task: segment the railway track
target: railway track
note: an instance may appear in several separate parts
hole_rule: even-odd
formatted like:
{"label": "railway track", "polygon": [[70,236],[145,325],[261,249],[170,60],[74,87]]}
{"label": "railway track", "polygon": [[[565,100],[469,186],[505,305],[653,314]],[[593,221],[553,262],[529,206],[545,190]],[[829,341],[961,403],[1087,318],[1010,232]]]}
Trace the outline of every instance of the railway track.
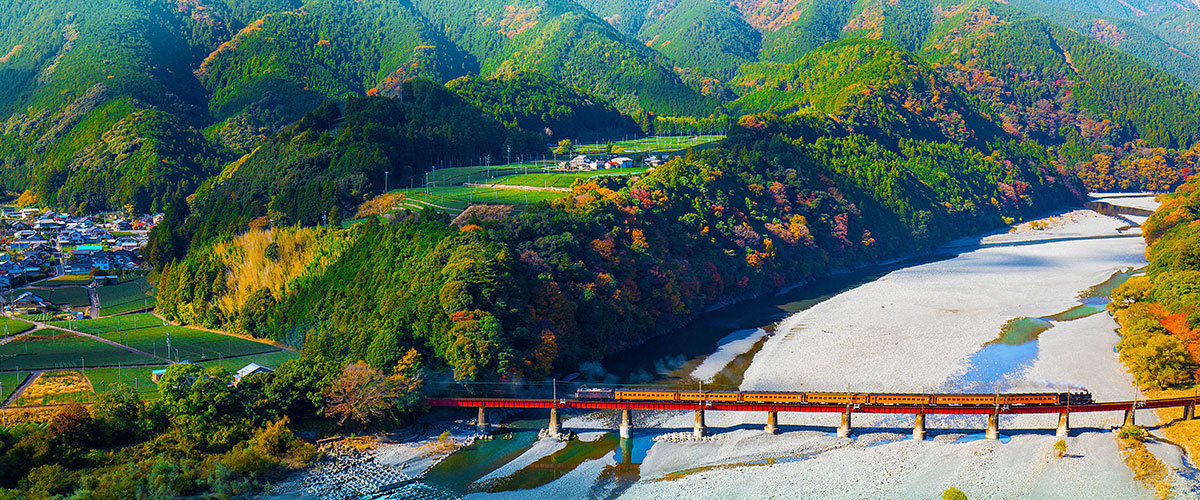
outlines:
{"label": "railway track", "polygon": [[1106,412],[1193,406],[1200,402],[1200,396],[1162,399],[1119,401],[1072,405],[1058,404],[1032,405],[908,405],[874,404],[752,403],[704,401],[692,402],[558,399],[446,398],[434,398],[426,400],[428,405],[436,407],[536,409],[639,410],[674,410],[798,412],[841,413],[960,415],[1023,414],[1048,414],[1086,412]]}

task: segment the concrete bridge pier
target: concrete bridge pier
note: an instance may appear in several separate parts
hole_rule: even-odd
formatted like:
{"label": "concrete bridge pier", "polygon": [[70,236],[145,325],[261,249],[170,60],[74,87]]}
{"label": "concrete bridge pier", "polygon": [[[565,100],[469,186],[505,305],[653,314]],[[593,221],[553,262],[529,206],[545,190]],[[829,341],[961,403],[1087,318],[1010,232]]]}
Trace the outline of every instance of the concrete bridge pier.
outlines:
{"label": "concrete bridge pier", "polygon": [[557,436],[560,432],[561,428],[559,419],[558,408],[556,407],[550,407],[550,419],[549,424],[548,431],[551,436]]}
{"label": "concrete bridge pier", "polygon": [[1065,411],[1059,413],[1059,419],[1057,428],[1056,433],[1056,437],[1063,438],[1069,437],[1069,413]]}
{"label": "concrete bridge pier", "polygon": [[621,410],[621,421],[619,429],[619,437],[623,439],[631,438],[632,434],[632,422],[631,409],[626,408]]}
{"label": "concrete bridge pier", "polygon": [[996,413],[988,415],[987,427],[985,433],[986,439],[995,440],[999,440],[999,423],[998,419],[999,415]]}
{"label": "concrete bridge pier", "polygon": [[1187,421],[1188,420],[1192,420],[1195,416],[1195,411],[1194,405],[1189,404],[1184,407],[1183,420]]}
{"label": "concrete bridge pier", "polygon": [[773,434],[778,434],[779,432],[777,421],[777,411],[773,410],[767,411],[767,421],[764,430],[766,433]]}
{"label": "concrete bridge pier", "polygon": [[1135,408],[1129,408],[1124,411],[1123,426],[1131,426],[1135,425]]}
{"label": "concrete bridge pier", "polygon": [[476,426],[479,431],[486,431],[490,426],[487,421],[486,416],[486,407],[479,407]]}
{"label": "concrete bridge pier", "polygon": [[697,409],[695,415],[695,420],[693,432],[694,437],[699,438],[705,436],[706,432],[706,428],[704,418],[704,409]]}
{"label": "concrete bridge pier", "polygon": [[916,414],[913,435],[913,439],[923,441],[926,436],[926,416],[923,412]]}
{"label": "concrete bridge pier", "polygon": [[837,431],[837,435],[840,437],[849,437],[851,432],[851,410],[848,406],[841,416],[841,423]]}

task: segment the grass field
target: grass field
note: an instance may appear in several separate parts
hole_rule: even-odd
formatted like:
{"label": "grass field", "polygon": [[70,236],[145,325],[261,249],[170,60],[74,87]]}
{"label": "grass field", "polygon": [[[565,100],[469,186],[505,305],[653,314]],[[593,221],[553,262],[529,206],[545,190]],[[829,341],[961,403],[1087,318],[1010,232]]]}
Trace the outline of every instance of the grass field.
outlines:
{"label": "grass field", "polygon": [[509,175],[492,181],[493,184],[544,187],[551,187],[570,188],[577,180],[597,177],[618,176],[626,176],[643,173],[649,168],[643,167],[636,167],[632,168],[576,172],[552,172]]}
{"label": "grass field", "polygon": [[134,388],[143,399],[158,397],[157,385],[152,381],[152,371],[166,366],[161,364],[158,366],[143,366],[87,369],[85,374],[92,385],[94,390],[97,394],[112,390],[117,384],[122,383]]}
{"label": "grass field", "polygon": [[0,402],[7,400],[8,396],[29,377],[29,372],[23,372],[18,373],[14,372],[0,373],[0,390]]}
{"label": "grass field", "polygon": [[87,274],[77,275],[79,274],[69,274],[67,275],[57,276],[46,281],[45,284],[50,285],[87,285],[92,281],[93,277]]}
{"label": "grass field", "polygon": [[33,328],[34,325],[28,322],[18,319],[4,317],[0,317],[0,337],[7,336],[17,335]]}
{"label": "grass field", "polygon": [[[713,143],[725,139],[724,135],[703,135],[699,136],[659,136],[623,141],[614,141],[614,154],[633,154],[644,153],[649,154],[673,152],[685,150],[691,147],[695,147]],[[606,143],[596,143],[598,144],[577,145],[576,150],[581,154],[590,154],[605,153]]]}
{"label": "grass field", "polygon": [[76,368],[82,366],[108,366],[161,363],[153,358],[129,352],[123,349],[72,334],[60,334],[53,336],[36,336],[28,341],[20,340],[0,345],[0,371],[17,370]]}
{"label": "grass field", "polygon": [[274,352],[280,349],[268,344],[213,332],[166,324],[160,319],[148,313],[140,313],[128,315],[68,322],[55,322],[51,324],[99,336],[155,355],[166,356],[166,339],[169,332],[171,343],[171,359],[198,361],[217,358]]}
{"label": "grass field", "polygon": [[106,316],[141,309],[155,304],[155,299],[152,295],[153,289],[143,276],[132,280],[112,285],[105,285],[98,288],[97,292],[100,304],[100,316]]}
{"label": "grass field", "polygon": [[507,189],[455,186],[432,188],[420,188],[401,190],[406,196],[406,200],[400,204],[417,210],[432,205],[435,209],[457,213],[465,210],[468,205],[485,203],[496,204],[524,205],[561,198],[567,193],[544,191],[532,191]]}
{"label": "grass field", "polygon": [[100,334],[117,331],[152,326],[162,326],[167,324],[161,319],[149,313],[138,313],[128,315],[106,318],[71,321],[54,321],[49,323],[52,325],[67,328],[90,334]]}
{"label": "grass field", "polygon": [[301,353],[294,351],[280,350],[274,352],[234,358],[230,358],[200,362],[201,366],[221,366],[227,369],[231,372],[235,372],[250,363],[255,363],[268,368],[276,369],[284,362],[301,357]]}
{"label": "grass field", "polygon": [[477,166],[446,168],[440,168],[435,171],[430,171],[425,174],[425,184],[433,186],[448,186],[459,185],[470,182],[486,183],[488,179],[493,179],[509,175],[544,170],[555,165],[553,161],[535,162],[487,166]]}
{"label": "grass field", "polygon": [[84,307],[90,305],[90,299],[88,295],[87,289],[81,286],[55,286],[44,288],[21,288],[7,293],[6,296],[11,299],[16,297],[27,291],[31,292],[45,300],[60,306]]}

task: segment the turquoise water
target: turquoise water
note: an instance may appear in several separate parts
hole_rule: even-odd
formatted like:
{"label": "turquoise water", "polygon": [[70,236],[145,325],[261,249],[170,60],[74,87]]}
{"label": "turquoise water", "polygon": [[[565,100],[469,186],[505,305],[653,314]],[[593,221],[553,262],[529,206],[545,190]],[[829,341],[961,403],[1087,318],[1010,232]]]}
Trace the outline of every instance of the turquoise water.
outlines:
{"label": "turquoise water", "polygon": [[943,390],[957,390],[975,392],[999,392],[1008,389],[1011,385],[1008,380],[1030,368],[1038,356],[1038,340],[1041,335],[1053,328],[1056,323],[1073,321],[1106,312],[1112,291],[1139,271],[1131,269],[1115,273],[1107,280],[1080,293],[1079,304],[1061,312],[1047,316],[1014,318],[1005,324],[997,338],[985,345],[968,359],[968,372],[953,379],[944,386]]}

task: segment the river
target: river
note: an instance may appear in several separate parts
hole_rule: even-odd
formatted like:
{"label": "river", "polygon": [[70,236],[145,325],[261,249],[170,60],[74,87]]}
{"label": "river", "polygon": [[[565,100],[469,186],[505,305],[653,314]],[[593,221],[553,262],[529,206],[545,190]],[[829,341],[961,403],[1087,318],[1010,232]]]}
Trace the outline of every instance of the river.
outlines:
{"label": "river", "polygon": [[[654,380],[666,384],[709,384],[753,390],[932,391],[1089,390],[1099,401],[1137,397],[1131,378],[1114,354],[1116,324],[1103,308],[1110,290],[1146,263],[1137,217],[1113,217],[1077,210],[986,236],[956,241],[943,248],[943,257],[862,269],[759,300],[706,314],[696,325],[638,348],[635,354],[610,358],[585,370],[588,377],[614,382]],[[929,417],[929,439],[911,440],[912,416],[855,416],[853,438],[836,437],[837,415],[780,414],[781,435],[762,433],[763,414],[710,412],[707,423],[714,438],[703,441],[652,441],[653,436],[691,429],[690,412],[642,412],[635,415],[636,438],[620,441],[607,431],[615,427],[615,414],[599,412],[568,417],[564,426],[580,433],[581,439],[564,445],[537,442],[530,432],[539,424],[537,412],[518,418],[513,440],[474,444],[429,471],[428,483],[469,498],[934,498],[953,485],[974,498],[1153,498],[1126,466],[1109,429],[1119,423],[1120,414],[1073,415],[1066,459],[1053,458],[1055,416],[1002,417],[1002,441],[981,440],[982,417]],[[1171,446],[1151,447],[1169,469],[1174,496],[1194,497],[1195,473]],[[1108,197],[1109,202],[1145,208],[1154,202],[1143,197]],[[1153,423],[1151,412],[1140,412],[1139,424]],[[389,498],[406,498],[417,494],[397,492]]]}

